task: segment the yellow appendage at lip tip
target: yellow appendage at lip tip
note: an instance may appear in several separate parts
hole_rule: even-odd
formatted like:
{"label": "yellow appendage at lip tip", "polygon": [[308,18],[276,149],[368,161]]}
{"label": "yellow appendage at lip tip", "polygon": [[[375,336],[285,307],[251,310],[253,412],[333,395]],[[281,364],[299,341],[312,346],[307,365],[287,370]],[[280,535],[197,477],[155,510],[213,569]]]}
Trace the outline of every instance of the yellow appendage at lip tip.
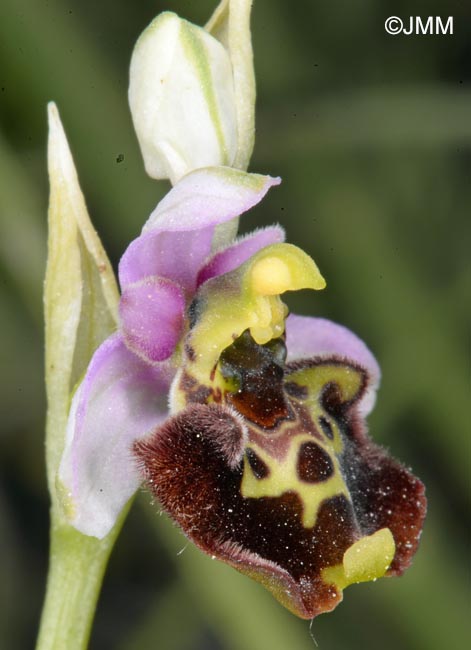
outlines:
{"label": "yellow appendage at lip tip", "polygon": [[368,536],[363,537],[348,548],[344,555],[342,564],[325,568],[322,572],[322,577],[325,582],[334,584],[341,590],[352,584],[374,580],[385,575],[395,555],[395,541],[389,528],[383,528]]}

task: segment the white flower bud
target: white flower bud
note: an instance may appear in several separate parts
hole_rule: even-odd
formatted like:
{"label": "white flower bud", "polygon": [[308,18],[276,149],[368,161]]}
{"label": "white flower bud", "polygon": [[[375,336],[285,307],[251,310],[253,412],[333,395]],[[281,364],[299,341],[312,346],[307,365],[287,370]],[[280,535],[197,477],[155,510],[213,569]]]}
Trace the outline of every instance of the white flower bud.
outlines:
{"label": "white flower bud", "polygon": [[169,178],[173,184],[182,176],[195,169],[209,166],[232,165],[237,152],[237,123],[232,65],[228,52],[219,41],[203,29],[181,19],[173,13],[165,12],[157,17],[141,35],[135,47],[131,61],[129,98],[133,120],[142,152],[147,173],[155,179]]}

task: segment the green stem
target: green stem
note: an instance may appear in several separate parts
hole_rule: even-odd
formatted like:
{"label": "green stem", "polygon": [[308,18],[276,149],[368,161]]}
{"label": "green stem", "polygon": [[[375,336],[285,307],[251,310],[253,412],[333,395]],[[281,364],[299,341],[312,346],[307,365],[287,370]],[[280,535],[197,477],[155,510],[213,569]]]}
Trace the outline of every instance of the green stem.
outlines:
{"label": "green stem", "polygon": [[83,535],[67,524],[54,525],[54,516],[51,528],[50,562],[46,593],[36,650],[85,650],[87,645],[106,566],[113,546],[128,510],[126,507],[118,522],[108,536],[102,540]]}

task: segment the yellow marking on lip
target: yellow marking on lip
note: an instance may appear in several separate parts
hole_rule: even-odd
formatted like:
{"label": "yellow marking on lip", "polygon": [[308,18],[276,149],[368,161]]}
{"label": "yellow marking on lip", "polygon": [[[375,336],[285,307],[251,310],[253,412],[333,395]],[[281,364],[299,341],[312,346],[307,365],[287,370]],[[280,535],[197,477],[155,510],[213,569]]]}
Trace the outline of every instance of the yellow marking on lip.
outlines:
{"label": "yellow marking on lip", "polygon": [[305,385],[314,399],[318,398],[324,388],[331,383],[335,383],[341,392],[341,397],[342,401],[347,402],[354,399],[361,389],[364,379],[364,373],[347,364],[335,363],[321,363],[315,365],[297,370],[287,375],[287,380],[296,382],[300,385]]}
{"label": "yellow marking on lip", "polygon": [[[343,495],[350,501],[350,494],[341,474],[339,463],[330,445],[325,445],[308,434],[300,434],[292,439],[287,455],[280,461],[269,454],[257,444],[253,443],[248,444],[247,447],[253,450],[269,468],[270,472],[267,477],[259,479],[255,476],[245,455],[244,460],[244,467],[241,485],[241,495],[246,498],[279,497],[288,492],[295,492],[299,497],[303,505],[302,523],[305,528],[311,528],[315,526],[321,505],[324,500],[339,495]],[[300,480],[297,473],[297,464],[300,447],[304,442],[315,442],[330,456],[335,471],[332,476],[322,482],[308,483]]]}
{"label": "yellow marking on lip", "polygon": [[349,402],[353,400],[359,395],[365,380],[364,373],[356,368],[347,364],[322,362],[309,367],[305,367],[290,373],[286,377],[287,382],[293,382],[307,389],[307,397],[301,401],[309,410],[312,418],[321,432],[323,430],[318,421],[322,415],[331,425],[334,436],[332,443],[334,452],[339,455],[343,449],[343,442],[340,428],[333,418],[324,411],[321,404],[321,399],[324,389],[330,384],[335,384],[340,392],[340,399],[344,402]]}
{"label": "yellow marking on lip", "polygon": [[342,590],[350,584],[374,580],[385,575],[395,555],[395,541],[389,528],[383,528],[368,536],[363,537],[347,549],[343,557],[343,563],[323,569],[321,574],[324,582],[333,584]]}

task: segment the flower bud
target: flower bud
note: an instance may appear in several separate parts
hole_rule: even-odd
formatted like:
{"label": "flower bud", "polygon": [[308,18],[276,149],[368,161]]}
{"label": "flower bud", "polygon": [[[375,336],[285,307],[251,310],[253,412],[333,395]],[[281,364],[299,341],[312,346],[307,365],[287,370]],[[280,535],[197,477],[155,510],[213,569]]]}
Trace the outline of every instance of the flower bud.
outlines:
{"label": "flower bud", "polygon": [[228,52],[219,41],[203,29],[181,19],[173,13],[165,12],[157,17],[142,34],[135,47],[131,61],[129,98],[133,120],[142,152],[147,173],[155,179],[169,178],[173,184],[182,176],[197,168],[223,165],[232,166],[237,151],[237,125],[232,65]]}

